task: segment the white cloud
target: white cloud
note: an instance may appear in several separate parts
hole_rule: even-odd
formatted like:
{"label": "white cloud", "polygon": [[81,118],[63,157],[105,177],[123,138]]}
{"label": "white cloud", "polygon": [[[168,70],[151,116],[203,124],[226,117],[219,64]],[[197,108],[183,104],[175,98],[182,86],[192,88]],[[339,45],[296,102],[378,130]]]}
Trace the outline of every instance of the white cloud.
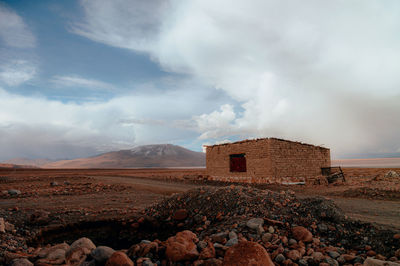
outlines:
{"label": "white cloud", "polygon": [[132,49],[140,51],[148,51],[155,42],[159,32],[162,14],[166,12],[168,1],[163,0],[141,1],[120,0],[114,1],[101,0],[99,1],[85,0],[81,2],[85,15],[85,20],[71,25],[70,31],[98,42],[104,43],[108,45],[123,48]]}
{"label": "white cloud", "polygon": [[234,129],[232,124],[235,120],[236,116],[232,105],[226,104],[221,106],[220,111],[214,111],[209,114],[203,114],[199,116],[194,116],[193,119],[196,123],[199,131],[203,132],[199,138],[204,139],[217,138],[231,134]]}
{"label": "white cloud", "polygon": [[81,77],[74,75],[67,75],[63,76],[54,76],[51,81],[51,82],[57,86],[62,87],[68,87],[85,88],[97,90],[114,90],[114,86],[108,83],[93,79],[89,79]]}
{"label": "white cloud", "polygon": [[136,145],[158,143],[182,143],[197,137],[196,125],[192,120],[192,115],[203,113],[209,109],[205,103],[217,105],[220,104],[209,100],[209,91],[194,89],[190,90],[179,88],[153,93],[144,92],[120,95],[108,100],[79,103],[55,101],[44,98],[23,96],[8,92],[0,88],[0,147],[0,160],[23,156],[28,157],[69,158],[92,155],[107,151],[131,148]]}
{"label": "white cloud", "polygon": [[[203,130],[201,137],[219,138],[228,135],[227,128],[233,133],[251,136],[274,136],[301,140],[333,148],[333,154],[380,150],[391,146],[398,141],[400,118],[393,115],[400,113],[400,77],[397,72],[400,67],[400,39],[398,35],[400,20],[397,13],[400,8],[399,1],[337,1],[325,2],[314,0],[300,1],[217,1],[205,0],[183,1],[175,0],[157,8],[141,1],[81,1],[86,16],[73,31],[94,40],[113,46],[146,52],[165,69],[172,72],[189,74],[223,91],[240,103],[243,110],[239,113],[225,111],[233,120],[226,120],[223,110],[200,116],[199,127]],[[144,16],[138,16],[138,11],[143,11]]]}
{"label": "white cloud", "polygon": [[30,80],[34,78],[36,74],[36,67],[28,61],[24,60],[12,60],[0,65],[0,81],[10,86],[17,86]]}
{"label": "white cloud", "polygon": [[19,48],[31,48],[35,46],[36,40],[34,36],[28,27],[20,16],[10,9],[5,6],[0,2],[0,38],[7,46]]}

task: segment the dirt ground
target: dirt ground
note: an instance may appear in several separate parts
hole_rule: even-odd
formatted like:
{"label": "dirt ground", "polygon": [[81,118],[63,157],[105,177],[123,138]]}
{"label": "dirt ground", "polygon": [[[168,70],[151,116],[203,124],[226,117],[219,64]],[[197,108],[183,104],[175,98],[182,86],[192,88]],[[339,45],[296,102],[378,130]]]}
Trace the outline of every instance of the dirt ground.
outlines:
{"label": "dirt ground", "polygon": [[[146,207],[174,193],[184,192],[190,189],[202,186],[220,186],[226,184],[203,181],[205,174],[205,169],[148,169],[80,170],[0,169],[0,216],[16,224],[29,221],[34,222],[46,220],[46,226],[54,226],[82,221],[110,218],[119,219],[129,219],[137,214]],[[393,179],[383,178],[383,174],[388,169],[362,169],[350,168],[345,170],[347,178],[347,184],[324,186],[294,186],[264,185],[260,187],[277,191],[289,189],[295,191],[298,197],[322,196],[332,199],[350,217],[369,222],[374,222],[385,227],[400,229],[400,183],[399,178]],[[19,190],[22,194],[16,195],[10,195],[6,192],[11,189]]]}

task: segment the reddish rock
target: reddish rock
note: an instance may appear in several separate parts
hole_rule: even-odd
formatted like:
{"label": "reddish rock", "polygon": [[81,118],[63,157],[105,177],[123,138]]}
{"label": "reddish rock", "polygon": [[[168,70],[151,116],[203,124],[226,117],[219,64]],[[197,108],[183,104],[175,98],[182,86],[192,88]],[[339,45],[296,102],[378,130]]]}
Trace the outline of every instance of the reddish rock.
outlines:
{"label": "reddish rock", "polygon": [[343,257],[347,262],[353,261],[354,260],[356,256],[354,255],[348,254],[344,254]]}
{"label": "reddish rock", "polygon": [[188,217],[188,213],[186,209],[180,209],[176,211],[173,217],[173,219],[179,221],[184,220]]}
{"label": "reddish rock", "polygon": [[290,250],[286,255],[286,257],[292,260],[292,261],[296,261],[301,258],[301,255],[299,251],[297,250]]}
{"label": "reddish rock", "polygon": [[395,254],[396,257],[400,259],[400,249],[399,249],[397,250],[396,250],[394,254]]}
{"label": "reddish rock", "polygon": [[118,252],[114,252],[111,256],[107,261],[105,265],[108,266],[134,266],[134,265],[133,261],[124,253],[119,251]]}
{"label": "reddish rock", "polygon": [[392,237],[395,239],[400,239],[400,234],[396,234]]}
{"label": "reddish rock", "polygon": [[198,242],[197,236],[191,231],[186,230],[176,234],[176,236],[171,237],[167,239],[166,244],[166,255],[168,259],[174,262],[180,261],[191,260],[196,259],[199,255],[195,242]]}
{"label": "reddish rock", "polygon": [[300,226],[299,226],[292,228],[292,233],[294,238],[298,241],[308,242],[312,242],[313,240],[313,236],[311,232],[304,227]]}
{"label": "reddish rock", "polygon": [[200,254],[199,259],[207,259],[214,258],[216,254],[215,251],[215,249],[212,242],[208,241],[207,243],[207,247],[206,247],[202,250]]}
{"label": "reddish rock", "polygon": [[275,266],[267,252],[261,245],[254,242],[246,241],[242,241],[237,244],[231,247],[226,251],[224,259],[223,265],[232,266],[238,265],[267,266]]}
{"label": "reddish rock", "polygon": [[73,249],[68,251],[66,254],[66,255],[65,259],[68,265],[79,265],[86,260],[87,254],[89,254],[87,248],[77,247]]}
{"label": "reddish rock", "polygon": [[371,257],[376,255],[378,253],[374,252],[376,251],[370,250],[366,253],[368,256],[372,256]]}

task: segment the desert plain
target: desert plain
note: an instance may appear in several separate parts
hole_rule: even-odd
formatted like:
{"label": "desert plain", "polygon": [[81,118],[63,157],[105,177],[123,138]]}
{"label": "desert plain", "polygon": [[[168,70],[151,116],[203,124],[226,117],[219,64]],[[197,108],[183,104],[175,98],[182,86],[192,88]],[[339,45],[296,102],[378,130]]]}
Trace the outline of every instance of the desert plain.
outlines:
{"label": "desert plain", "polygon": [[[320,265],[324,263],[339,265],[363,263],[369,257],[383,261],[387,260],[398,261],[400,242],[400,178],[387,174],[400,172],[400,168],[343,168],[347,181],[326,185],[235,184],[207,180],[205,168],[95,169],[30,169],[2,168],[0,172],[0,216],[7,227],[1,235],[0,264],[26,260],[39,265],[99,265],[106,263],[96,262],[95,247],[111,247],[128,255],[127,259],[139,265],[183,265],[187,264],[206,265],[222,265],[226,260],[229,241],[245,240],[263,245],[276,265]],[[195,253],[180,257],[166,251],[178,232],[189,232],[194,235],[185,235],[186,242],[197,244]],[[74,253],[68,250],[80,238],[87,238],[95,244],[88,252]],[[314,236],[310,240],[302,239],[294,234],[293,229],[298,225]],[[51,248],[64,242],[64,255],[51,260]],[[211,195],[201,202],[203,193]],[[308,214],[300,215],[297,207]],[[361,236],[360,240],[354,239],[354,234]],[[256,226],[251,225],[251,219],[255,219]]]}

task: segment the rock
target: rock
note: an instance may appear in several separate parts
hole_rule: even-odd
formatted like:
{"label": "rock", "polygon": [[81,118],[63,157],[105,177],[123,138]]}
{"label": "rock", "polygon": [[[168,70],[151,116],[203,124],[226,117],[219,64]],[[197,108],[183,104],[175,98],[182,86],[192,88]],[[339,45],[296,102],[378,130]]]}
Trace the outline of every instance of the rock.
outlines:
{"label": "rock", "polygon": [[278,254],[275,258],[275,262],[280,263],[281,263],[286,260],[285,256],[282,254]]}
{"label": "rock", "polygon": [[343,255],[342,255],[338,257],[337,260],[340,264],[345,264],[346,262],[346,260]]}
{"label": "rock", "polygon": [[5,223],[4,218],[0,218],[0,233],[5,233],[6,232],[5,229]]}
{"label": "rock", "polygon": [[115,251],[115,250],[109,247],[105,246],[99,246],[91,251],[91,257],[97,262],[95,263],[103,264],[108,260]]}
{"label": "rock", "polygon": [[56,249],[52,251],[46,256],[46,259],[51,260],[63,260],[65,259],[66,251],[63,249]]}
{"label": "rock", "polygon": [[344,254],[342,255],[344,259],[348,262],[354,261],[353,260],[357,257],[354,255],[348,254]]}
{"label": "rock", "polygon": [[400,249],[397,249],[394,254],[396,257],[400,259]]}
{"label": "rock", "polygon": [[200,252],[199,259],[207,259],[214,258],[216,254],[215,251],[215,249],[213,245],[209,240],[207,243],[207,247],[206,247]]}
{"label": "rock", "polygon": [[331,258],[336,259],[341,255],[337,252],[335,251],[329,251],[328,254]]}
{"label": "rock", "polygon": [[[59,244],[52,246],[51,247],[40,250],[39,254],[38,252],[38,257],[43,258],[48,258],[50,255],[50,254],[58,250],[64,250],[64,254],[65,256],[65,252],[69,249],[69,245],[65,243],[60,243],[62,244]],[[53,255],[51,255],[51,256],[55,256]]]}
{"label": "rock", "polygon": [[208,243],[208,242],[201,240],[203,241],[199,241],[197,244],[198,249],[201,250],[207,247]]}
{"label": "rock", "polygon": [[237,232],[232,231],[230,232],[229,233],[229,239],[237,239],[238,237],[236,233]]}
{"label": "rock", "polygon": [[79,247],[80,248],[84,248],[88,250],[90,251],[86,254],[89,254],[90,252],[91,251],[96,248],[96,247],[92,241],[89,238],[83,237],[73,242],[70,247],[69,250],[72,250]]}
{"label": "rock", "polygon": [[179,221],[184,220],[188,217],[188,213],[186,209],[182,209],[178,210],[174,213],[173,218],[175,220]]}
{"label": "rock", "polygon": [[203,266],[221,266],[223,265],[223,261],[219,259],[213,258],[211,259],[205,260],[202,265]]}
{"label": "rock", "polygon": [[399,178],[400,176],[396,171],[391,170],[387,172],[384,176],[386,178],[390,178],[394,177],[395,178]]}
{"label": "rock", "polygon": [[330,266],[339,266],[339,263],[334,259],[330,257],[326,257],[324,260],[324,262],[328,264]]}
{"label": "rock", "polygon": [[228,237],[228,233],[226,232],[222,232],[220,233],[214,234],[210,236],[213,242],[224,243],[227,237]]}
{"label": "rock", "polygon": [[59,186],[59,183],[55,181],[54,181],[49,184],[52,186]]}
{"label": "rock", "polygon": [[389,261],[385,261],[371,258],[367,258],[364,262],[363,265],[368,266],[400,266],[400,263],[397,263]]}
{"label": "rock", "polygon": [[15,226],[12,224],[8,222],[5,222],[5,231],[11,232],[15,230]]}
{"label": "rock", "polygon": [[8,265],[13,266],[33,266],[34,264],[27,259],[25,258],[19,258],[12,260],[12,262]]}
{"label": "rock", "polygon": [[300,259],[298,262],[298,265],[301,266],[308,266],[308,262],[304,259]]}
{"label": "rock", "polygon": [[297,241],[294,239],[289,239],[288,242],[289,246],[291,246],[297,244]]}
{"label": "rock", "polygon": [[74,249],[71,249],[66,252],[65,257],[65,261],[66,261],[68,265],[77,266],[84,262],[86,260],[87,256],[90,252],[88,249],[79,247],[75,247]]}
{"label": "rock", "polygon": [[311,232],[304,227],[300,226],[299,226],[292,228],[292,233],[294,238],[298,241],[308,242],[312,242],[313,240],[313,236]]}
{"label": "rock", "polygon": [[314,252],[311,256],[315,261],[319,262],[323,260],[325,256],[320,252]]}
{"label": "rock", "polygon": [[105,265],[108,266],[134,266],[134,264],[132,260],[124,253],[119,251],[116,252],[115,251],[107,261]]}
{"label": "rock", "polygon": [[79,239],[72,243],[68,250],[66,252],[65,256],[66,262],[72,265],[78,265],[85,261],[88,254],[90,254],[92,250],[96,248],[96,247],[91,240],[85,237]]}
{"label": "rock", "polygon": [[257,233],[258,235],[262,235],[264,232],[265,231],[263,227],[261,225],[257,227]]}
{"label": "rock", "polygon": [[274,266],[274,264],[270,258],[266,250],[259,244],[254,242],[248,241],[242,241],[237,244],[231,247],[226,251],[223,264],[227,266],[239,265],[268,266]]}
{"label": "rock", "polygon": [[142,266],[155,266],[156,264],[155,265],[152,261],[151,263],[151,260],[147,259],[147,260],[142,261]]}
{"label": "rock", "polygon": [[20,195],[21,193],[21,191],[19,190],[14,189],[10,189],[9,191],[8,189],[8,194],[11,195]]}
{"label": "rock", "polygon": [[226,244],[224,245],[227,247],[229,247],[237,244],[238,243],[238,239],[237,238],[233,238],[229,240],[228,240]]}
{"label": "rock", "polygon": [[272,238],[273,235],[270,233],[265,233],[264,235],[263,233],[262,240],[265,244],[266,243],[270,242]]}
{"label": "rock", "polygon": [[292,261],[296,261],[300,259],[301,257],[301,255],[299,251],[295,250],[290,250],[286,255],[286,257],[292,260]]}
{"label": "rock", "polygon": [[269,226],[268,228],[268,232],[272,234],[276,231],[275,230],[273,226]]}
{"label": "rock", "polygon": [[250,228],[250,229],[257,230],[258,227],[263,225],[264,223],[264,219],[260,218],[253,218],[249,220],[248,220],[246,224],[246,226]]}
{"label": "rock", "polygon": [[176,236],[171,237],[167,239],[166,244],[166,250],[165,255],[166,253],[167,258],[173,262],[181,261],[190,260],[196,259],[199,255],[195,244],[198,240],[196,235],[190,231],[186,230],[176,234]]}

